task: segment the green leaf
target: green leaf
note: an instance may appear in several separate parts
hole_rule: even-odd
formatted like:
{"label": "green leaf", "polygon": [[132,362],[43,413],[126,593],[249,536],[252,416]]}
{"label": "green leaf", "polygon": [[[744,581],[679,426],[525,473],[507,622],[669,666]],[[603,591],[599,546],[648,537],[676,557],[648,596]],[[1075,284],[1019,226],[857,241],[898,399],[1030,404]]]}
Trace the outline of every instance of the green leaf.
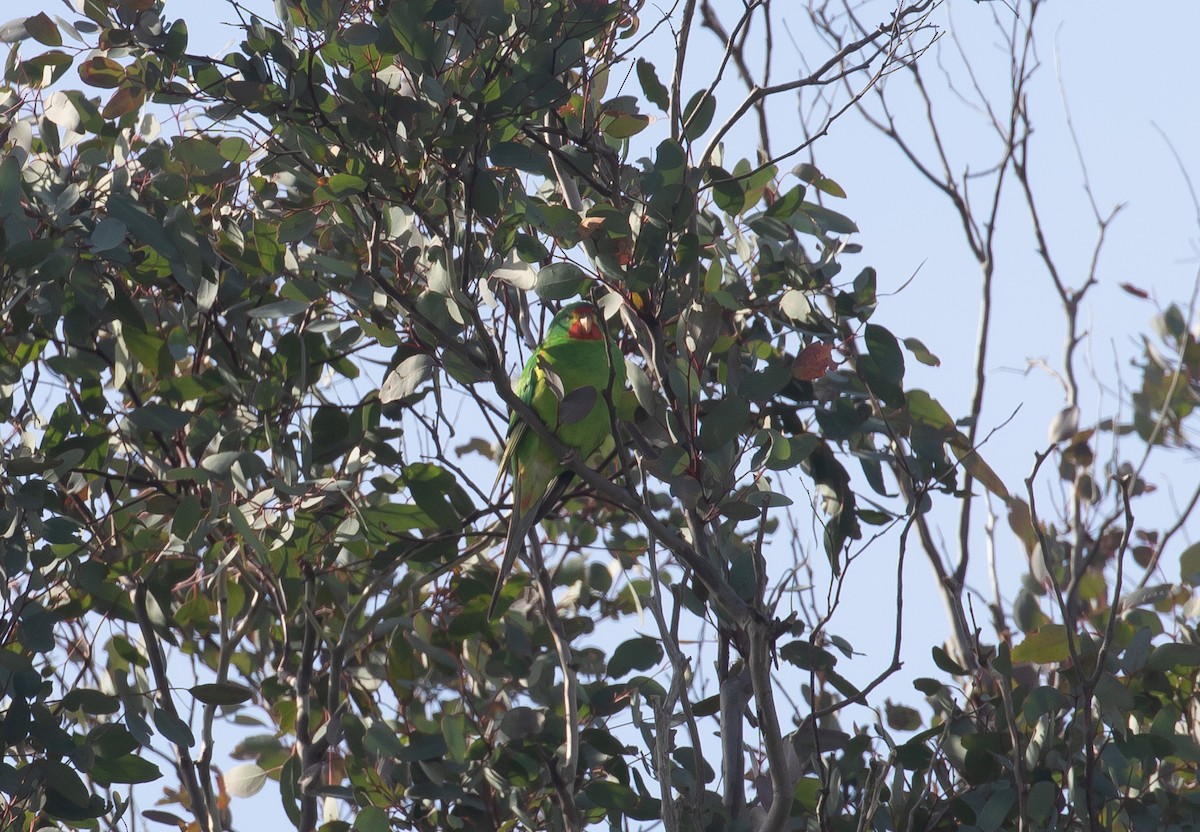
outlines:
{"label": "green leaf", "polygon": [[1057,804],[1061,794],[1058,784],[1050,780],[1043,780],[1032,784],[1029,790],[1026,805],[1030,817],[1036,824],[1035,828],[1047,828],[1051,817],[1057,814]]}
{"label": "green leaf", "polygon": [[129,420],[140,429],[151,431],[164,431],[169,432],[186,426],[191,419],[191,414],[170,406],[159,404],[148,404],[130,411],[128,415]]}
{"label": "green leaf", "polygon": [[93,748],[97,756],[114,759],[120,758],[130,754],[139,748],[139,742],[125,726],[115,722],[111,722],[97,726],[87,736],[88,745]]}
{"label": "green leaf", "polygon": [[764,466],[771,470],[787,470],[806,461],[819,445],[821,440],[814,434],[802,434],[794,436],[785,436],[775,431],[770,431],[770,448]]}
{"label": "green leaf", "polygon": [[1189,546],[1180,554],[1181,581],[1193,587],[1200,586],[1200,542]]}
{"label": "green leaf", "polygon": [[824,672],[833,668],[837,662],[837,657],[822,648],[815,647],[807,641],[795,640],[782,646],[779,651],[779,657],[805,671],[815,671]]}
{"label": "green leaf", "polygon": [[636,63],[636,69],[639,81],[647,100],[665,112],[669,109],[669,92],[665,85],[658,79],[654,65],[648,61],[639,58]]}
{"label": "green leaf", "polygon": [[1034,723],[1042,716],[1048,714],[1054,715],[1067,706],[1067,699],[1055,688],[1043,685],[1033,689],[1025,699],[1022,705],[1022,713],[1024,717],[1030,724]]}
{"label": "green leaf", "polygon": [[1059,624],[1046,624],[1033,633],[1028,634],[1024,640],[1012,649],[1012,662],[1017,663],[1027,662],[1039,664],[1051,664],[1060,663],[1069,658],[1068,633],[1066,628]]}
{"label": "green leaf", "polygon": [[934,663],[937,667],[945,672],[958,676],[963,676],[967,675],[967,671],[954,661],[944,649],[935,645],[932,649],[932,655]]}
{"label": "green leaf", "polygon": [[98,757],[89,773],[94,780],[104,785],[110,785],[114,783],[130,784],[154,782],[162,777],[161,771],[154,763],[133,754],[114,759]]}
{"label": "green leaf", "polygon": [[366,22],[359,21],[352,24],[341,33],[342,38],[351,45],[360,47],[374,44],[379,40],[380,32],[378,28]]}
{"label": "green leaf", "polygon": [[971,476],[993,494],[1006,502],[1011,499],[1011,495],[1004,483],[990,466],[984,460],[976,448],[971,448],[965,435],[960,433],[948,443],[952,452]]}
{"label": "green leaf", "polygon": [[114,193],[109,196],[107,204],[109,216],[121,220],[140,243],[148,246],[171,263],[175,277],[187,290],[192,291],[196,287],[184,263],[183,259],[175,243],[166,233],[161,223],[144,209],[124,194]]}
{"label": "green leaf", "polygon": [[641,114],[631,113],[622,113],[617,115],[605,116],[600,121],[600,129],[603,134],[611,138],[621,140],[629,138],[643,131],[652,122],[649,117]]}
{"label": "green leaf", "polygon": [[155,726],[164,737],[174,744],[180,746],[191,747],[195,745],[195,740],[189,725],[178,716],[162,708],[155,707],[153,713],[153,719]]}
{"label": "green leaf", "polygon": [[954,421],[947,411],[926,391],[919,389],[912,389],[905,393],[906,402],[910,416],[914,422],[918,422],[940,430],[950,431],[955,429]]}
{"label": "green leaf", "polygon": [[285,299],[262,305],[246,313],[251,318],[288,318],[308,310],[309,304],[303,301],[292,299]]}
{"label": "green leaf", "polygon": [[317,212],[309,211],[296,211],[283,218],[279,223],[276,236],[279,241],[285,243],[293,243],[302,240],[315,228],[318,218]]}
{"label": "green leaf", "polygon": [[931,353],[919,339],[911,337],[903,339],[904,345],[920,363],[934,367],[940,366],[941,363],[939,358]]}
{"label": "green leaf", "polygon": [[29,601],[20,608],[20,621],[18,629],[18,639],[24,648],[40,653],[48,653],[55,648],[54,627],[57,622],[57,613],[51,613],[38,601]]}
{"label": "green leaf", "polygon": [[884,327],[874,324],[867,324],[865,330],[865,339],[869,353],[875,360],[885,379],[893,384],[900,384],[904,376],[904,358],[897,339]]}
{"label": "green leaf", "polygon": [[491,148],[489,153],[493,166],[497,168],[508,168],[520,170],[545,176],[551,175],[553,171],[549,158],[544,152],[537,151],[525,144],[511,141],[495,143]]}
{"label": "green leaf", "polygon": [[261,104],[268,94],[269,87],[262,83],[243,80],[229,80],[226,85],[226,90],[230,98],[242,107],[253,108]]}
{"label": "green leaf", "polygon": [[52,19],[43,11],[38,14],[27,18],[24,22],[25,30],[36,40],[46,46],[57,47],[63,44],[61,34]]}
{"label": "green leaf", "polygon": [[352,828],[356,832],[388,832],[391,828],[390,822],[385,811],[377,806],[368,806],[361,807],[356,816]]}
{"label": "green leaf", "polygon": [[366,181],[360,177],[345,173],[339,173],[330,177],[325,187],[336,197],[340,198],[361,193],[368,187]]}
{"label": "green leaf", "polygon": [[772,358],[767,361],[765,367],[743,376],[737,387],[739,394],[753,401],[766,401],[771,399],[789,384],[791,380],[791,369],[789,363],[783,360]]}
{"label": "green leaf", "polygon": [[598,806],[616,812],[622,813],[634,808],[638,802],[637,795],[628,786],[609,780],[594,780],[585,787],[585,795]]}
{"label": "green leaf", "polygon": [[93,231],[89,241],[93,251],[104,251],[112,249],[124,242],[127,229],[124,223],[118,219],[112,217],[108,217],[101,220]]}
{"label": "green leaf", "polygon": [[804,202],[801,207],[802,213],[810,219],[824,234],[850,234],[857,233],[859,229],[854,221],[846,216],[815,203]]}
{"label": "green leaf", "polygon": [[[408,735],[408,742],[402,746],[401,753],[397,755],[398,759],[409,762],[414,762],[438,759],[446,755],[448,749],[446,741],[440,732],[436,733],[414,733]],[[514,708],[509,710],[507,716],[518,709]]]}
{"label": "green leaf", "polygon": [[468,749],[467,722],[465,715],[460,713],[443,714],[440,721],[442,733],[451,759],[458,764],[465,761]]}
{"label": "green leaf", "polygon": [[147,820],[169,826],[175,826],[182,830],[186,829],[188,825],[187,821],[175,814],[162,810],[148,809],[141,812],[142,816]]}
{"label": "green leaf", "polygon": [[719,167],[710,167],[706,175],[712,184],[714,200],[719,208],[729,214],[734,215],[740,214],[746,205],[746,192],[740,180]]}
{"label": "green leaf", "polygon": [[540,298],[547,301],[568,299],[582,294],[588,277],[580,267],[570,262],[556,262],[542,268],[537,275],[535,290]]}
{"label": "green leaf", "polygon": [[819,190],[831,196],[844,199],[847,195],[843,188],[836,182],[825,177],[820,177],[809,183]]}
{"label": "green leaf", "polygon": [[246,798],[254,796],[263,788],[268,779],[267,772],[254,763],[244,763],[232,767],[226,772],[224,777],[227,790],[231,796],[239,798]]}
{"label": "green leaf", "polygon": [[701,450],[714,451],[737,439],[750,421],[750,403],[741,397],[734,396],[720,400],[715,404],[703,418],[698,443]]}
{"label": "green leaf", "polygon": [[677,184],[682,181],[684,172],[687,167],[687,156],[680,144],[670,139],[666,139],[656,147],[655,163],[653,169],[655,174],[661,176],[664,182]]}
{"label": "green leaf", "polygon": [[20,80],[29,86],[35,88],[44,88],[55,84],[65,73],[72,63],[71,56],[60,50],[54,49],[33,57],[20,63]]}
{"label": "green leaf", "polygon": [[48,256],[60,246],[61,242],[51,238],[38,238],[40,239],[24,240],[14,243],[7,248],[3,255],[3,263],[12,269],[23,269],[36,267],[44,262]]}
{"label": "green leaf", "polygon": [[1018,796],[1013,788],[1002,788],[994,793],[986,802],[978,815],[976,825],[981,832],[996,832],[1001,828],[1016,802]]}
{"label": "green leaf", "polygon": [[1146,662],[1146,669],[1153,671],[1167,671],[1188,668],[1200,667],[1200,645],[1177,643],[1166,643],[1156,646]]}
{"label": "green leaf", "polygon": [[808,812],[815,814],[822,796],[825,792],[825,784],[819,777],[803,777],[796,784],[792,797]]}
{"label": "green leaf", "polygon": [[1136,700],[1127,685],[1108,671],[1102,673],[1096,685],[1095,692],[1097,698],[1103,706],[1117,713],[1129,713],[1135,708]]}
{"label": "green leaf", "polygon": [[99,817],[108,810],[108,803],[98,795],[91,794],[76,772],[64,763],[47,760],[38,760],[30,766],[45,783],[45,811],[52,817],[68,821],[84,821]]}
{"label": "green leaf", "polygon": [[198,525],[203,513],[203,509],[200,499],[195,495],[190,494],[183,497],[175,511],[171,521],[171,533],[182,540],[187,540]]}
{"label": "green leaf", "polygon": [[608,662],[608,675],[614,679],[618,679],[636,670],[644,671],[653,668],[663,659],[663,649],[661,643],[652,637],[644,636],[625,641],[614,650]]}
{"label": "green leaf", "polygon": [[219,142],[213,139],[201,136],[179,140],[172,146],[173,154],[181,161],[205,174],[210,174],[218,172],[225,166],[226,162],[220,151]]}
{"label": "green leaf", "polygon": [[255,696],[253,691],[239,684],[226,682],[222,683],[212,683],[195,685],[187,690],[198,700],[206,704],[217,705],[236,705],[250,700]]}
{"label": "green leaf", "polygon": [[767,490],[752,490],[745,497],[745,503],[758,509],[767,508],[780,508],[792,505],[793,501],[785,495]]}
{"label": "green leaf", "polygon": [[469,499],[459,485],[457,477],[447,470],[429,463],[412,463],[405,468],[403,479],[414,501],[439,528],[449,530],[462,527],[463,518],[459,508],[472,509]]}
{"label": "green leaf", "polygon": [[430,354],[418,353],[403,360],[386,376],[379,390],[379,401],[385,404],[398,401],[403,402],[413,396],[422,385],[433,378],[435,363]]}
{"label": "green leaf", "polygon": [[119,712],[121,708],[120,700],[116,697],[97,690],[86,688],[74,688],[63,697],[61,705],[65,711],[80,710],[86,714],[97,715],[109,715]]}
{"label": "green leaf", "polygon": [[299,804],[301,797],[300,779],[303,774],[300,756],[292,753],[282,767],[279,774],[280,792],[280,800],[288,819],[294,826],[299,827],[301,823],[301,818]]}
{"label": "green leaf", "polygon": [[684,137],[689,141],[694,141],[704,134],[711,124],[716,108],[716,97],[708,94],[706,90],[701,90],[696,93],[687,104],[682,115]]}
{"label": "green leaf", "polygon": [[236,164],[246,161],[253,151],[251,145],[243,138],[236,136],[222,138],[218,145],[218,150],[222,158]]}
{"label": "green leaf", "polygon": [[885,704],[885,713],[888,727],[894,730],[907,731],[914,731],[920,728],[922,723],[920,714],[915,708],[893,703],[889,699]]}

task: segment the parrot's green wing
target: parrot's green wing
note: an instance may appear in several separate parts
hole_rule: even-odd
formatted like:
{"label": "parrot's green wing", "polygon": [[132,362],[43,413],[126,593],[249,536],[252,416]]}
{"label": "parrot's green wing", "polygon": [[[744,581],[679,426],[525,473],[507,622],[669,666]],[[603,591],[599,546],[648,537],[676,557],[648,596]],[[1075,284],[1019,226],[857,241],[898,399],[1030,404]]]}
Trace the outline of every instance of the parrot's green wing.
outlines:
{"label": "parrot's green wing", "polygon": [[[612,434],[610,412],[600,392],[612,382],[614,390],[623,390],[626,373],[619,353],[600,328],[595,307],[584,302],[567,306],[555,316],[541,344],[530,357],[514,390],[561,442],[587,458]],[[500,475],[509,470],[513,478],[513,504],[498,580],[488,615],[493,618],[500,591],[531,529],[559,500],[573,476],[553,449],[514,412],[500,461]]]}
{"label": "parrot's green wing", "polygon": [[[541,342],[530,356],[514,389],[518,398],[533,409],[540,411],[544,419],[548,419],[550,403],[543,397],[554,394],[547,384],[547,373],[553,373],[550,352],[571,341],[570,328],[573,310],[587,304],[572,304],[562,310],[554,317]],[[499,463],[497,483],[511,467],[515,450],[529,430],[527,423],[515,412],[511,414],[505,445]],[[543,407],[536,406],[540,400]]]}
{"label": "parrot's green wing", "polygon": [[[498,484],[512,464],[514,451],[520,441],[528,431],[528,424],[515,412],[511,415],[504,447],[498,465],[496,484]],[[537,383],[536,372],[539,351],[535,351],[528,360],[514,389],[515,394],[525,404],[532,407]]]}

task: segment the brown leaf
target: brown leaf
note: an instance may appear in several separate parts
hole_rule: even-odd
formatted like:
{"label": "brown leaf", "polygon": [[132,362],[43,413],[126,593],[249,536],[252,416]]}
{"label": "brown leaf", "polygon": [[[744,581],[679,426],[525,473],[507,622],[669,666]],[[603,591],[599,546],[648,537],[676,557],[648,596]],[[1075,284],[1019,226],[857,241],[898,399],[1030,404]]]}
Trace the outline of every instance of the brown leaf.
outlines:
{"label": "brown leaf", "polygon": [[837,368],[838,364],[832,359],[833,346],[822,342],[816,342],[802,349],[793,363],[792,372],[793,377],[799,380],[812,381],[819,379],[829,372]]}
{"label": "brown leaf", "polygon": [[106,119],[116,119],[141,108],[145,101],[145,89],[135,88],[131,86],[123,86],[118,89],[103,109],[102,116]]}
{"label": "brown leaf", "polygon": [[633,262],[634,247],[632,241],[627,238],[620,238],[617,242],[617,251],[616,255],[619,264],[624,267],[629,267]]}

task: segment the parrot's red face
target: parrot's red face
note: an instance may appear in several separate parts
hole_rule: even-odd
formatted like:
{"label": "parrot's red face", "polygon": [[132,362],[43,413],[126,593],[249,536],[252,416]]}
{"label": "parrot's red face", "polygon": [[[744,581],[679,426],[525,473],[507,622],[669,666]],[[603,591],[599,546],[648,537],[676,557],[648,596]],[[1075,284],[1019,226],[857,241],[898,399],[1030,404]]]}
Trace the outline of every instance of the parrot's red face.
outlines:
{"label": "parrot's red face", "polygon": [[598,320],[596,307],[588,305],[581,305],[573,311],[568,333],[569,338],[576,340],[603,340],[603,332]]}

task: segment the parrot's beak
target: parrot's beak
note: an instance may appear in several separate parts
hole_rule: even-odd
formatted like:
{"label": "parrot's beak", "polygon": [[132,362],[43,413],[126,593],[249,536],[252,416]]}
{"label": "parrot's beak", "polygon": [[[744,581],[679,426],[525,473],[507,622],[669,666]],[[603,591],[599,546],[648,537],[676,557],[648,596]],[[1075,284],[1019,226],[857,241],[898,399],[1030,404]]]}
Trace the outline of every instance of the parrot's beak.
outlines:
{"label": "parrot's beak", "polygon": [[592,313],[588,312],[582,312],[578,318],[578,323],[585,336],[590,335],[592,330],[596,323]]}

